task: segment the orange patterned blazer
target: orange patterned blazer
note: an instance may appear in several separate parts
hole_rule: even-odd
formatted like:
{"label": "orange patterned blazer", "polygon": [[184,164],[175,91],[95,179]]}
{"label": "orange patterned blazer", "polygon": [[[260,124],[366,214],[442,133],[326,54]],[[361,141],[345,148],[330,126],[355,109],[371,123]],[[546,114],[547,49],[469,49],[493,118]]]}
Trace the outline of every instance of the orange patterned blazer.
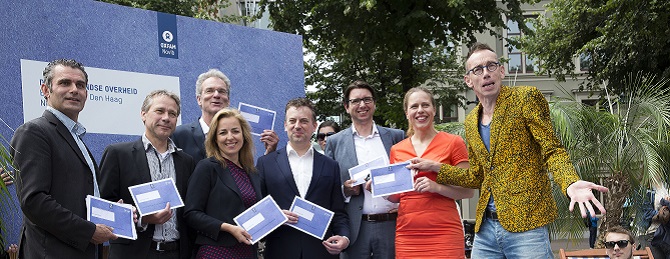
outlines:
{"label": "orange patterned blazer", "polygon": [[557,217],[556,203],[552,195],[550,178],[560,186],[565,195],[568,186],[579,179],[566,151],[555,135],[550,118],[548,104],[541,92],[534,87],[523,86],[513,87],[502,86],[495,108],[491,126],[490,153],[485,147],[478,130],[479,115],[482,108],[480,104],[469,113],[464,122],[468,147],[470,168],[466,170],[443,164],[438,175],[437,183],[448,184],[480,189],[475,231],[479,230],[490,195],[494,197],[500,223],[509,232],[522,232],[546,225]]}

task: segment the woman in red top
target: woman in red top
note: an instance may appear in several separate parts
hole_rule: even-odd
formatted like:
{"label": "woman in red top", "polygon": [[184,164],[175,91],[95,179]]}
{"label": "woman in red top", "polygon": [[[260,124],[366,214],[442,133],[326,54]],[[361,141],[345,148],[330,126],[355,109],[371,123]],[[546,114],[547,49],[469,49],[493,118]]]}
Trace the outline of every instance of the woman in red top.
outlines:
{"label": "woman in red top", "polygon": [[[464,234],[460,212],[455,200],[472,197],[475,192],[471,189],[448,185],[442,185],[435,182],[436,172],[418,172],[415,176],[414,191],[389,196],[389,201],[400,202],[396,230],[396,258],[465,258]],[[409,123],[408,138],[398,143],[391,148],[390,155],[390,162],[394,163],[406,161],[412,158],[420,157],[465,168],[469,167],[467,150],[463,139],[459,136],[438,131],[434,128],[435,102],[432,93],[424,88],[416,87],[409,90],[406,94],[403,102],[405,113]]]}

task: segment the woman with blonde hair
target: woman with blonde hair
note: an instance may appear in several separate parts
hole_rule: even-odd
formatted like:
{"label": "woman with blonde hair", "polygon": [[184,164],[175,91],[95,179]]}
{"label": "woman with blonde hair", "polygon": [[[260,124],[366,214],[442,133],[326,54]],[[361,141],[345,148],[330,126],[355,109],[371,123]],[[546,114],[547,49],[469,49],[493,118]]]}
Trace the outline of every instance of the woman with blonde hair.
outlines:
{"label": "woman with blonde hair", "polygon": [[[474,191],[470,189],[448,185],[442,185],[435,182],[437,172],[417,172],[413,191],[390,196],[389,200],[393,202],[400,202],[396,227],[396,258],[465,258],[464,234],[458,206],[454,200],[473,197]],[[465,168],[469,167],[467,150],[463,139],[459,136],[437,131],[434,127],[435,103],[432,93],[426,88],[416,87],[411,89],[406,93],[403,104],[406,117],[409,123],[408,138],[394,145],[390,151],[390,163],[402,162],[417,157],[424,158]]]}
{"label": "woman with blonde hair", "polygon": [[225,108],[214,115],[205,142],[205,146],[208,157],[199,162],[190,179],[185,202],[186,206],[184,216],[189,225],[198,232],[195,243],[200,246],[196,258],[257,258],[257,247],[250,243],[251,236],[241,227],[234,223],[233,218],[238,215],[261,199],[260,179],[254,166],[253,142],[249,124],[237,110]]}

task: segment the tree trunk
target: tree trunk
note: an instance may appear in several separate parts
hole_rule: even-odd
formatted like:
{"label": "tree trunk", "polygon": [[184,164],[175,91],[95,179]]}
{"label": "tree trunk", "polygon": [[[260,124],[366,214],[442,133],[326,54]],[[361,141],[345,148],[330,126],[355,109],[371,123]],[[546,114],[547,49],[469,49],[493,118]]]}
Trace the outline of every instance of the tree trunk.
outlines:
{"label": "tree trunk", "polygon": [[[604,248],[604,235],[606,230],[612,227],[621,225],[621,220],[629,216],[624,209],[624,206],[630,185],[628,177],[620,171],[613,172],[611,176],[604,179],[604,186],[609,188],[609,192],[605,193],[604,198],[604,206],[607,211],[605,215],[603,215],[602,222],[600,226],[598,237],[595,248]],[[621,226],[627,229],[631,226]]]}
{"label": "tree trunk", "polygon": [[400,82],[402,86],[402,90],[401,97],[406,92],[413,87],[417,86],[419,85],[415,85],[416,75],[416,70],[414,66],[414,62],[415,46],[408,42],[406,48],[402,54],[399,66],[400,72]]}

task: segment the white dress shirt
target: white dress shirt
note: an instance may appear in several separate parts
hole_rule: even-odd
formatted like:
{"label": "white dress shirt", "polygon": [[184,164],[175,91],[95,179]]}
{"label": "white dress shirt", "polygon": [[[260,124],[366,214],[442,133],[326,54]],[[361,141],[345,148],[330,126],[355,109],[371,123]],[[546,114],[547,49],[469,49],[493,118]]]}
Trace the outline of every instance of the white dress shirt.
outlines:
{"label": "white dress shirt", "polygon": [[206,123],[204,121],[201,116],[198,121],[199,121],[201,127],[205,136],[206,136],[209,130],[209,125]]}
{"label": "white dress shirt", "polygon": [[[381,156],[385,158],[388,164],[389,156],[385,148],[375,123],[373,125],[373,132],[368,136],[364,137],[358,134],[355,127],[351,127],[353,132],[356,155],[358,160],[358,164],[362,164],[373,160]],[[366,190],[363,187],[362,191],[364,196],[364,203],[362,211],[363,214],[373,214],[388,213],[390,210],[398,208],[398,204],[390,202],[382,197],[372,197],[371,192]]]}
{"label": "white dress shirt", "polygon": [[290,167],[298,190],[301,197],[305,198],[310,184],[313,173],[314,154],[314,150],[311,146],[303,156],[299,156],[297,152],[293,149],[289,143],[286,147]]}

